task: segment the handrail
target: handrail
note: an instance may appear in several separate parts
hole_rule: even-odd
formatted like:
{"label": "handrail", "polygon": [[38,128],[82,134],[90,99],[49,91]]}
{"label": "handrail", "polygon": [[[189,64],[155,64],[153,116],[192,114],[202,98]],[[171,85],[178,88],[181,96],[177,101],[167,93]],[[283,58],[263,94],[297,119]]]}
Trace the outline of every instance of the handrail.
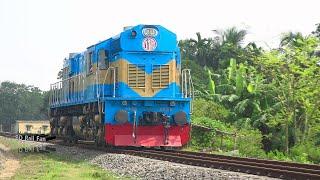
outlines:
{"label": "handrail", "polygon": [[[103,84],[105,84],[109,71],[112,70],[113,72],[113,92],[112,97],[115,97],[115,85],[116,77],[115,79],[116,72],[115,71],[115,67],[109,67],[107,70],[107,72],[104,79]],[[105,87],[104,85],[103,88],[103,96],[104,98]]]}
{"label": "handrail", "polygon": [[[190,89],[190,93],[192,101],[194,100],[194,87],[191,75],[191,70],[187,72],[189,72],[189,78],[190,76],[189,81],[190,86],[191,84]],[[191,115],[193,112],[193,102],[191,102]]]}
{"label": "handrail", "polygon": [[[84,73],[80,74],[76,75],[59,81],[50,85],[50,89],[49,104],[52,105],[58,105],[66,103],[79,102],[85,99],[85,87],[87,86],[86,82],[86,78]],[[105,76],[102,85],[102,89],[99,84],[100,80],[100,73],[99,69],[95,72],[95,76],[94,78],[96,90],[96,98],[98,99],[98,103],[100,102],[101,94],[102,94],[103,98],[105,95],[105,87],[104,85],[106,81],[109,71],[112,71],[113,77],[112,82],[113,80],[113,88],[112,97],[116,97],[116,68],[114,67],[109,67]],[[103,92],[101,93],[101,89]]]}
{"label": "handrail", "polygon": [[78,75],[70,77],[66,79],[64,79],[50,85],[50,94],[49,101],[50,105],[55,105],[65,103],[69,103],[75,101],[79,101],[83,99],[85,97],[80,95],[81,83],[82,85],[82,94],[84,95],[84,85],[85,79],[82,74],[78,74]]}
{"label": "handrail", "polygon": [[117,71],[116,67],[113,71],[113,75],[114,79],[112,80],[114,80],[113,93],[113,97],[115,97],[116,85],[116,69]]}
{"label": "handrail", "polygon": [[[191,76],[191,70],[189,69],[184,69],[183,71],[182,69],[181,80],[181,84],[182,98],[191,98],[193,102],[194,96],[194,88]],[[190,106],[190,114],[192,114],[193,110],[193,104],[191,101]]]}
{"label": "handrail", "polygon": [[98,99],[98,103],[99,105],[100,95],[99,88],[100,90],[99,86],[98,82],[99,84],[99,68],[97,68],[97,71],[95,73],[95,79],[96,93],[96,98]]}

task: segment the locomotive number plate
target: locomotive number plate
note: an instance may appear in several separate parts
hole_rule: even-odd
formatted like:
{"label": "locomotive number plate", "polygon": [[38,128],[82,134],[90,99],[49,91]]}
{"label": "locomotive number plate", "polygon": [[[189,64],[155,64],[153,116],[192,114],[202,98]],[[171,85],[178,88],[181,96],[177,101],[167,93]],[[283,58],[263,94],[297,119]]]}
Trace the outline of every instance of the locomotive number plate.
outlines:
{"label": "locomotive number plate", "polygon": [[147,37],[143,39],[142,46],[145,51],[151,51],[155,50],[155,49],[157,46],[157,42],[154,38],[148,37]]}
{"label": "locomotive number plate", "polygon": [[157,36],[158,32],[155,28],[143,28],[142,32],[144,36],[149,37],[153,37]]}

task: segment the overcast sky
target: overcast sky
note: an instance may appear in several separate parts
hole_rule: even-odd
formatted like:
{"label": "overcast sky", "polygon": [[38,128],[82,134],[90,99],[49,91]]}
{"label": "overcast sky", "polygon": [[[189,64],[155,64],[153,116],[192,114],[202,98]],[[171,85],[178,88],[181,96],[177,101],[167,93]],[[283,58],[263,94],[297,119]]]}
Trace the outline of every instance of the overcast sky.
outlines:
{"label": "overcast sky", "polygon": [[68,52],[80,52],[90,45],[119,33],[124,26],[142,24],[159,24],[164,26],[176,33],[179,39],[194,37],[196,32],[200,32],[205,36],[214,36],[210,30],[217,29],[223,29],[234,26],[248,30],[247,41],[254,41],[265,47],[274,47],[278,46],[280,33],[291,31],[298,31],[307,34],[315,29],[315,24],[320,22],[320,0],[302,0],[298,1],[290,0],[220,0],[216,1],[210,0],[196,0],[192,1],[180,0],[103,0],[89,0],[85,1],[75,0],[0,0],[0,81],[8,80],[37,86],[44,90],[48,90],[51,83],[56,81],[57,73],[61,67],[64,58],[68,56]]}

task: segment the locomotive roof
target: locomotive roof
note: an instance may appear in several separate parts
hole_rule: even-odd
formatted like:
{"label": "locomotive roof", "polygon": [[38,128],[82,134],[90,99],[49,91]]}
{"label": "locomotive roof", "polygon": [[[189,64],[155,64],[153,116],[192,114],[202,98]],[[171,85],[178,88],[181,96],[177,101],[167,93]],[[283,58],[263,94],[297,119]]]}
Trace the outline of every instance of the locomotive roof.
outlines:
{"label": "locomotive roof", "polygon": [[[83,56],[86,51],[91,50],[95,51],[96,48],[100,49],[101,48],[112,50],[118,45],[121,50],[136,51],[145,51],[141,46],[137,46],[137,42],[141,43],[143,39],[148,36],[143,34],[144,29],[156,29],[157,31],[156,35],[152,36],[156,39],[156,43],[160,44],[155,51],[170,52],[176,50],[177,46],[176,34],[167,29],[160,25],[149,25],[142,24],[126,28],[118,34],[114,36],[87,47],[85,51],[74,53],[70,53],[68,58],[65,60],[70,60],[79,56]],[[137,36],[134,39],[129,37],[134,30]],[[67,62],[63,63],[67,66]],[[136,40],[135,42],[130,40]]]}
{"label": "locomotive roof", "polygon": [[128,27],[127,27],[120,33],[114,36],[99,42],[88,47],[86,48],[89,49],[96,46],[107,42],[110,41],[116,40],[120,38],[126,34],[131,33],[132,30],[141,31],[143,28],[148,27],[154,27],[158,29],[159,30],[165,31],[170,34],[174,35],[176,39],[176,34],[171,31],[160,25],[151,25],[143,24],[139,24],[139,25]]}

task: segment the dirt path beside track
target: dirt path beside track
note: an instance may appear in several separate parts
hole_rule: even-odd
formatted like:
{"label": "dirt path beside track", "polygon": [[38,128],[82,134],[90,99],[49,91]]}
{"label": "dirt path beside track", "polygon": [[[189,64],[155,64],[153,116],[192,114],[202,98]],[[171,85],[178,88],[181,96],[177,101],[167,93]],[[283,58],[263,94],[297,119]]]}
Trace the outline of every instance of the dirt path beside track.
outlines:
{"label": "dirt path beside track", "polygon": [[16,159],[10,151],[10,148],[2,144],[0,144],[0,179],[10,179],[13,175],[14,177],[15,173],[20,166],[20,164],[19,160]]}

